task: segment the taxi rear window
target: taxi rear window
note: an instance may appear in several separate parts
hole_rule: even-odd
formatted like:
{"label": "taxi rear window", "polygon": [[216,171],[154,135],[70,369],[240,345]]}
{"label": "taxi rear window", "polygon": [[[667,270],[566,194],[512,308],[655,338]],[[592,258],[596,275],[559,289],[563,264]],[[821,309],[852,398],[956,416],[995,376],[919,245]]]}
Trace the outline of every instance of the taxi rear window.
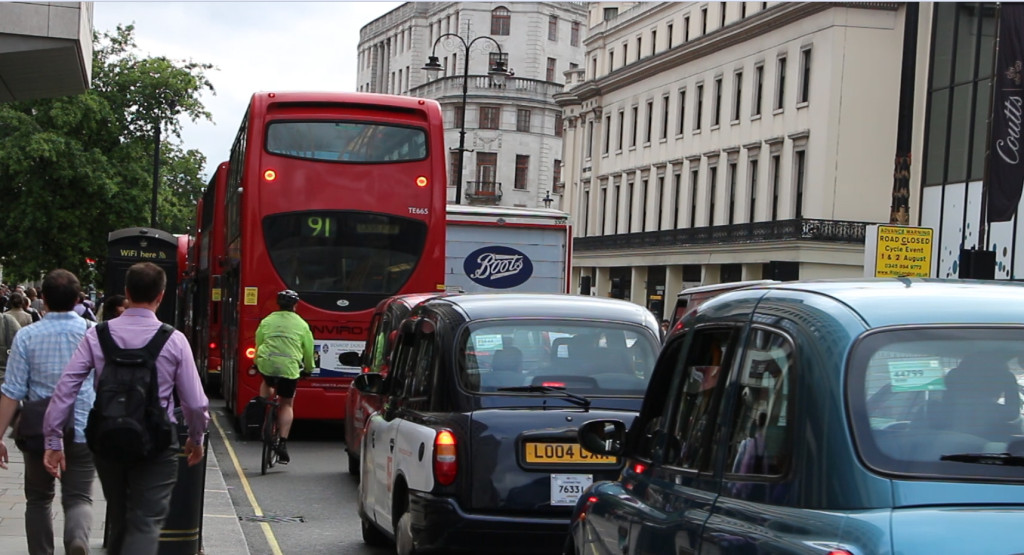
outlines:
{"label": "taxi rear window", "polygon": [[1014,467],[1004,454],[1024,456],[1024,428],[1021,423],[1024,392],[1024,328],[941,328],[903,329],[874,333],[860,341],[851,355],[848,388],[850,412],[858,449],[869,466],[885,472],[913,476],[955,476],[967,478],[1024,480],[1020,465]]}
{"label": "taxi rear window", "polygon": [[659,346],[657,339],[645,328],[611,323],[587,323],[552,320],[518,321],[512,322],[494,321],[471,325],[461,341],[461,376],[463,388],[478,393],[528,393],[531,386],[544,386],[586,395],[644,396]]}

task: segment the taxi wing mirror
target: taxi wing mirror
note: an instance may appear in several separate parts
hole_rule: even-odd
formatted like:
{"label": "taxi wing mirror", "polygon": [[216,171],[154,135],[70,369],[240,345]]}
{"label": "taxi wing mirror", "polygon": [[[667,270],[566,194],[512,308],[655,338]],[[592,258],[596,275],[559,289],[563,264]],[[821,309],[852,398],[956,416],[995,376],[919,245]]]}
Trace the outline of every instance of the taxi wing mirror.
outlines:
{"label": "taxi wing mirror", "polygon": [[598,420],[585,423],[579,429],[579,440],[584,449],[596,454],[602,455],[619,456],[624,453],[626,434],[626,427],[623,422],[615,420]]}
{"label": "taxi wing mirror", "polygon": [[382,393],[384,384],[385,377],[377,373],[364,373],[357,376],[352,383],[352,387],[362,393],[369,394],[378,395]]}
{"label": "taxi wing mirror", "polygon": [[354,351],[348,351],[340,354],[339,359],[340,364],[344,366],[355,367],[360,367],[362,362],[361,359],[362,359],[361,354]]}

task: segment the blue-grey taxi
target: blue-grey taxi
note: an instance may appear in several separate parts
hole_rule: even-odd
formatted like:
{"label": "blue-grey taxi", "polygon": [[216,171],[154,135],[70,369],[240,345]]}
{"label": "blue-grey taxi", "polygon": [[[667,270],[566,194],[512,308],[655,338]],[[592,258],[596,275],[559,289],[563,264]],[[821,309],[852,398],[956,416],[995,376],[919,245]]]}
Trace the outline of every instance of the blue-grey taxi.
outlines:
{"label": "blue-grey taxi", "polygon": [[899,279],[795,283],[758,286],[720,295],[686,316],[667,340],[657,362],[641,413],[632,423],[610,419],[585,423],[578,432],[581,443],[592,452],[625,458],[625,469],[619,479],[594,484],[576,503],[566,553],[678,555],[684,553],[743,554],[763,553],[853,555],[915,553],[968,553],[1007,554],[1024,552],[1024,435],[1020,384],[1024,371],[1024,287],[1010,283]]}
{"label": "blue-grey taxi", "polygon": [[646,308],[624,301],[577,296],[537,294],[468,294],[433,298],[415,306],[399,326],[387,376],[368,372],[357,377],[353,385],[365,396],[380,396],[380,409],[366,420],[360,452],[359,510],[364,540],[373,545],[394,541],[399,554],[434,552],[498,553],[503,551],[559,553],[563,546],[572,510],[580,494],[595,481],[612,479],[620,474],[623,460],[616,456],[599,456],[582,449],[577,439],[577,427],[591,420],[631,421],[640,409],[660,343],[658,322]]}

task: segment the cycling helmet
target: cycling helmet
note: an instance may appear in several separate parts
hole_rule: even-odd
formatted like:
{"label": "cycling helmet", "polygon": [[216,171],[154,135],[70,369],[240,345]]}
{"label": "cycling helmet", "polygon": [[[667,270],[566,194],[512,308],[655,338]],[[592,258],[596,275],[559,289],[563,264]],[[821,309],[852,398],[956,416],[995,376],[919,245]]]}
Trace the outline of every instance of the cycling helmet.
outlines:
{"label": "cycling helmet", "polygon": [[295,307],[295,306],[299,300],[299,296],[294,290],[287,289],[277,293],[277,301],[280,308],[289,310]]}

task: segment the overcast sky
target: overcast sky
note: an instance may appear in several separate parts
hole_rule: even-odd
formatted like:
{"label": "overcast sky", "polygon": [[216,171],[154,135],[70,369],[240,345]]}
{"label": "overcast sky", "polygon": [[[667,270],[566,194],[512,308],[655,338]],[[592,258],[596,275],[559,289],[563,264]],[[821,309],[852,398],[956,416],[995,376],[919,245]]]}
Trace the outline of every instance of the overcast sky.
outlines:
{"label": "overcast sky", "polygon": [[134,24],[136,41],[141,54],[212,64],[217,68],[207,73],[217,93],[201,97],[213,120],[196,123],[184,118],[182,136],[185,148],[196,148],[207,156],[206,176],[210,175],[218,163],[227,160],[231,144],[251,95],[258,91],[354,91],[356,86],[356,65],[359,31],[361,27],[398,6],[400,2],[117,2],[97,1],[94,5],[94,30],[100,32],[113,31],[118,24]]}

